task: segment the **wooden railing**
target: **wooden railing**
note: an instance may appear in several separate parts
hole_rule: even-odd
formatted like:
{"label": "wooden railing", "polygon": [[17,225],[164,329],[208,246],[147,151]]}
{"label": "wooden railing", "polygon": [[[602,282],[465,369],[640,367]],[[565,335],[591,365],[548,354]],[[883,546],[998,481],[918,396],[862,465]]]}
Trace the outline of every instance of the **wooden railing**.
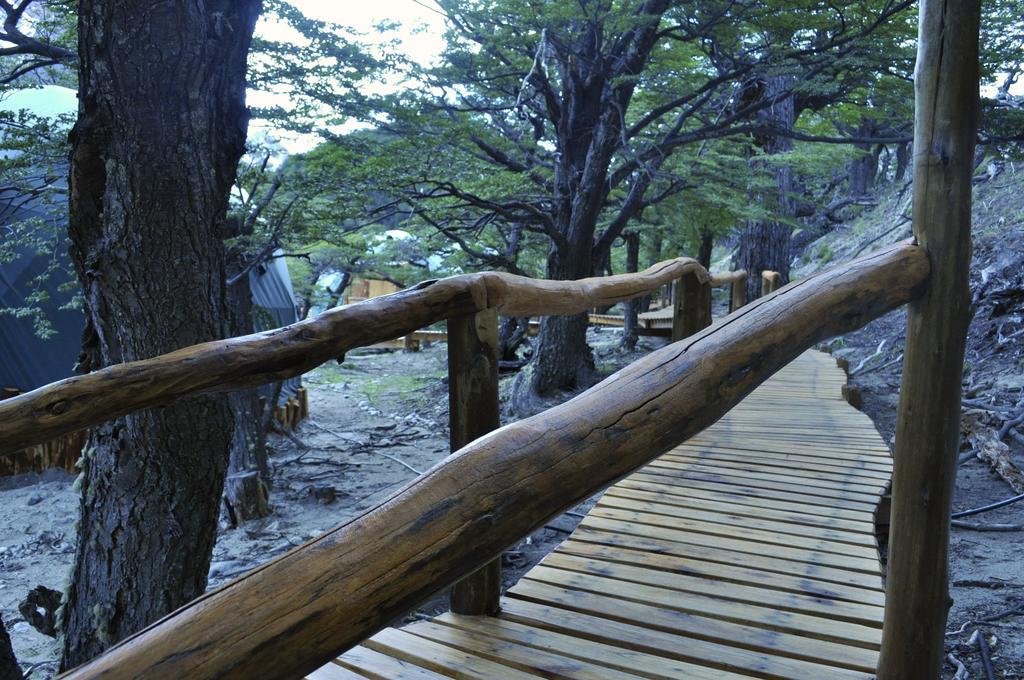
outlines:
{"label": "wooden railing", "polygon": [[425,282],[401,292],[330,310],[314,318],[268,332],[199,344],[149,359],[116,365],[81,376],[69,378],[0,402],[0,455],[141,409],[159,405],[192,394],[229,391],[294,377],[357,348],[400,337],[437,322],[491,310],[506,316],[531,316],[581,313],[594,306],[607,306],[639,296],[688,275],[704,282],[710,277],[697,262],[686,257],[659,263],[641,273],[568,281],[541,280],[495,272],[466,275]]}
{"label": "wooden railing", "polygon": [[0,404],[0,448],[16,447],[33,438],[20,428],[39,426],[47,436],[191,393],[233,388],[303,371],[350,348],[409,332],[416,326],[448,318],[452,379],[452,444],[461,448],[369,512],[201,597],[67,675],[73,678],[118,677],[174,678],[293,677],[313,670],[378,630],[432,594],[473,574],[454,600],[463,611],[493,611],[500,578],[493,565],[500,552],[563,511],[713,423],[769,376],[818,341],[853,329],[921,294],[929,277],[928,258],[921,248],[904,242],[789,285],[738,310],[687,339],[651,353],[568,402],[540,414],[484,434],[497,425],[495,344],[496,313],[529,314],[573,313],[639,295],[674,279],[695,278],[702,287],[712,280],[693,260],[671,260],[640,274],[572,282],[535,281],[494,274],[455,277],[342,309],[279,331],[203,345],[58,383],[25,395],[13,406]]}
{"label": "wooden railing", "polygon": [[[921,245],[899,244],[776,290],[690,337],[648,355],[565,404],[465,443],[479,432],[453,426],[453,443],[464,446],[371,511],[207,594],[69,673],[69,677],[211,678],[216,677],[290,677],[313,670],[439,590],[491,563],[502,550],[551,518],[714,422],[770,375],[819,340],[854,328],[911,300],[897,428],[887,602],[878,672],[880,680],[939,677],[947,605],[947,546],[958,434],[963,351],[969,311],[971,180],[978,111],[978,3],[966,0],[922,0],[916,72],[913,232]],[[694,261],[677,259],[639,274],[571,282],[543,282],[496,274],[456,277],[331,312],[278,331],[202,345],[60,382],[0,403],[0,451],[15,450],[103,420],[194,393],[234,389],[296,375],[356,347],[396,337],[442,319],[452,320],[461,347],[489,362],[493,314],[534,315],[575,313],[630,298],[684,276],[711,278]],[[453,404],[474,401],[472,388],[453,387]],[[474,361],[455,371],[472,377]]]}

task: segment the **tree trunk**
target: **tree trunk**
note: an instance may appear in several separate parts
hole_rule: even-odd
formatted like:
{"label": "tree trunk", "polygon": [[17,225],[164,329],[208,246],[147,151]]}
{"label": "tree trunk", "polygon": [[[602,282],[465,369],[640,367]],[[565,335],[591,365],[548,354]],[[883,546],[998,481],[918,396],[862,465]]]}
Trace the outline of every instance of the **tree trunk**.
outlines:
{"label": "tree trunk", "polygon": [[706,269],[710,269],[714,242],[714,235],[712,231],[702,228],[700,231],[700,240],[698,252],[698,262]]}
{"label": "tree trunk", "polygon": [[895,172],[895,181],[899,182],[903,180],[905,176],[911,160],[911,147],[909,143],[902,143],[897,145],[896,150],[896,158],[897,160]]}
{"label": "tree trunk", "polygon": [[[637,329],[641,298],[635,298],[625,302],[623,333],[621,344],[624,349],[631,351],[635,349],[638,340]],[[631,273],[637,273],[639,265],[639,232],[629,232],[622,235],[626,245],[626,272]]]}
{"label": "tree trunk", "polygon": [[[246,56],[259,9],[259,0],[161,3],[149,6],[125,0],[79,0],[79,117],[71,136],[70,219],[71,255],[83,290],[87,323],[80,366],[85,371],[148,357],[223,336],[227,328],[225,304],[224,222],[229,192],[245,142],[248,114],[245,105]],[[232,415],[225,397],[209,396],[182,400],[171,406],[139,412],[93,429],[83,457],[81,518],[75,563],[63,613],[63,670],[79,664],[200,594],[205,589],[232,434]]]}
{"label": "tree trunk", "polygon": [[499,333],[499,361],[518,361],[517,351],[527,337],[529,328],[529,319],[524,317],[503,317],[500,322]]}
{"label": "tree trunk", "polygon": [[[547,278],[564,280],[591,276],[595,262],[601,263],[625,224],[641,209],[644,191],[662,159],[652,159],[631,188],[616,218],[596,240],[597,225],[611,190],[608,168],[623,144],[622,126],[638,79],[659,37],[660,16],[669,9],[669,0],[647,0],[643,3],[644,17],[615,43],[629,48],[612,60],[603,50],[609,40],[600,21],[583,23],[569,48],[558,52],[561,106],[557,126],[557,149],[553,187],[553,198],[548,227],[553,236],[547,264]],[[516,402],[521,406],[533,399],[523,399],[519,391],[527,386],[533,396],[541,396],[560,390],[580,388],[592,381],[594,362],[586,342],[587,314],[571,317],[544,317],[541,322],[541,332],[534,359],[526,372],[520,374]]]}
{"label": "tree trunk", "polygon": [[875,172],[877,168],[877,159],[870,151],[870,145],[858,144],[854,146],[862,153],[858,157],[848,163],[848,174],[849,196],[853,198],[859,198],[867,195],[873,184]]}
{"label": "tree trunk", "polygon": [[[734,269],[745,269],[748,273],[748,295],[751,300],[761,295],[761,271],[770,270],[779,272],[783,283],[788,282],[789,267],[791,256],[791,226],[786,221],[749,221],[740,237],[739,247],[734,262]],[[794,179],[792,168],[780,164],[775,170],[777,194],[771,197],[763,196],[759,199],[768,204],[774,213],[781,217],[791,217],[795,214]],[[789,130],[795,126],[796,114],[793,97],[789,96],[779,100],[759,112],[758,118],[772,127]],[[763,97],[772,98],[792,89],[795,77],[788,75],[778,75],[765,78]],[[792,148],[792,139],[773,135],[756,139],[757,143],[769,154],[784,153]]]}
{"label": "tree trunk", "polygon": [[3,623],[2,618],[0,618],[0,677],[4,680],[22,680],[23,676],[22,672],[14,654],[10,638]]}
{"label": "tree trunk", "polygon": [[[535,399],[562,390],[572,390],[590,383],[594,376],[594,362],[586,337],[588,325],[588,314],[541,316],[540,327],[540,336],[533,359],[528,367],[517,378],[513,408],[520,416],[535,412],[541,405]],[[548,261],[548,278],[558,280],[571,280],[590,276],[592,263],[589,237],[581,248],[577,248],[573,257],[553,249]]]}
{"label": "tree trunk", "polygon": [[[224,495],[225,512],[232,527],[247,521],[270,515],[269,496],[270,475],[266,443],[266,431],[262,426],[262,416],[259,394],[255,388],[228,393],[228,400],[234,423]],[[227,288],[227,301],[229,336],[245,335],[254,332],[252,293],[247,274]],[[242,251],[234,250],[228,253],[228,280],[245,268],[246,260]],[[277,404],[268,404],[268,408],[274,408]]]}

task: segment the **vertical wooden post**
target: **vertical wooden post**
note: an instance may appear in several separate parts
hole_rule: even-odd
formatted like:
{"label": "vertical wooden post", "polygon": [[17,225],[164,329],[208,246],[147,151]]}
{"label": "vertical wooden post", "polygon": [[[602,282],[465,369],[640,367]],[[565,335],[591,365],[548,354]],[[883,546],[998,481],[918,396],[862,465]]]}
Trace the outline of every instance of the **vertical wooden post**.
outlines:
{"label": "vertical wooden post", "polygon": [[689,272],[681,277],[675,284],[673,298],[673,319],[671,340],[675,342],[689,336],[710,325],[710,282],[701,280],[697,273]]}
{"label": "vertical wooden post", "polygon": [[747,301],[747,277],[745,275],[734,281],[731,285],[730,307],[729,308],[730,313],[744,306]]}
{"label": "vertical wooden post", "polygon": [[[454,318],[448,321],[448,350],[450,426],[450,448],[454,451],[500,426],[498,383],[498,367],[499,351],[498,318],[496,310],[489,309],[478,313]],[[455,584],[451,590],[451,610],[457,614],[478,615],[498,613],[501,582],[501,560],[500,555],[477,571]]]}
{"label": "vertical wooden post", "polygon": [[939,678],[948,606],[948,552],[950,512],[957,465],[963,361],[970,312],[969,269],[971,254],[971,192],[979,92],[979,0],[922,0],[920,4],[918,53],[915,77],[915,102],[913,202],[913,231],[918,244],[928,252],[931,268],[928,290],[909,306],[903,376],[896,427],[886,607],[878,679]]}
{"label": "vertical wooden post", "polygon": [[769,270],[764,270],[762,273],[762,297],[772,293],[780,287],[781,281],[781,275],[777,272]]}
{"label": "vertical wooden post", "polygon": [[697,327],[692,331],[695,333],[700,330],[709,326],[712,324],[712,287],[710,281],[706,281],[700,284],[698,299],[698,314]]}

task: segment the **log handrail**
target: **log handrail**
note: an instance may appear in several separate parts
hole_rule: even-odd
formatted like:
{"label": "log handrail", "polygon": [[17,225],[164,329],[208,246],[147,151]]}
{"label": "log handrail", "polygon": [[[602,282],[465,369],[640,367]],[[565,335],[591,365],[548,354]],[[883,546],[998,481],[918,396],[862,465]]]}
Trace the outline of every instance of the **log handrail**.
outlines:
{"label": "log handrail", "polygon": [[300,375],[351,350],[396,338],[437,322],[491,308],[505,316],[531,316],[582,313],[592,307],[607,306],[645,294],[690,273],[705,282],[710,278],[706,270],[692,258],[678,258],[653,265],[642,272],[569,281],[545,280],[494,272],[471,274],[424,282],[403,291],[330,310],[311,319],[270,331],[196,345],[148,359],[115,365],[81,376],[68,378],[0,402],[0,456],[145,408],[157,406],[188,395],[224,391],[265,384]]}
{"label": "log handrail", "polygon": [[747,276],[746,270],[734,270],[734,271],[715,273],[711,274],[710,283],[711,287],[718,287],[733,284],[742,280],[746,280]]}
{"label": "log handrail", "polygon": [[922,294],[929,278],[929,258],[919,246],[901,243],[786,286],[746,306],[694,336],[651,353],[568,402],[495,431],[463,447],[369,512],[201,597],[68,674],[69,678],[117,677],[196,678],[231,676],[288,677],[310,672],[378,630],[422,600],[496,557],[502,550],[553,517],[715,422],[767,378],[818,341],[850,331]]}
{"label": "log handrail", "polygon": [[762,295],[766,295],[772,293],[780,287],[782,279],[780,273],[772,270],[764,270],[761,275],[762,279]]}

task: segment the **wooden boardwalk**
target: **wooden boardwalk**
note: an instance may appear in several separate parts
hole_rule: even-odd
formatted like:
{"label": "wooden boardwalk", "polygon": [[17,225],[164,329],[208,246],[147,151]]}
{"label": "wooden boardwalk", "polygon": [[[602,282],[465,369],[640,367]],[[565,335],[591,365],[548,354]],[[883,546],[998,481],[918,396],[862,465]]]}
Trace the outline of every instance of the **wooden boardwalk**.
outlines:
{"label": "wooden boardwalk", "polygon": [[450,614],[378,634],[308,677],[320,680],[351,678],[868,678],[874,675],[880,643],[884,596],[874,532],[874,511],[889,482],[892,459],[869,418],[848,405],[840,395],[846,377],[827,354],[808,352],[786,367],[712,427],[609,488],[572,535],[505,594],[497,617],[469,617]]}

